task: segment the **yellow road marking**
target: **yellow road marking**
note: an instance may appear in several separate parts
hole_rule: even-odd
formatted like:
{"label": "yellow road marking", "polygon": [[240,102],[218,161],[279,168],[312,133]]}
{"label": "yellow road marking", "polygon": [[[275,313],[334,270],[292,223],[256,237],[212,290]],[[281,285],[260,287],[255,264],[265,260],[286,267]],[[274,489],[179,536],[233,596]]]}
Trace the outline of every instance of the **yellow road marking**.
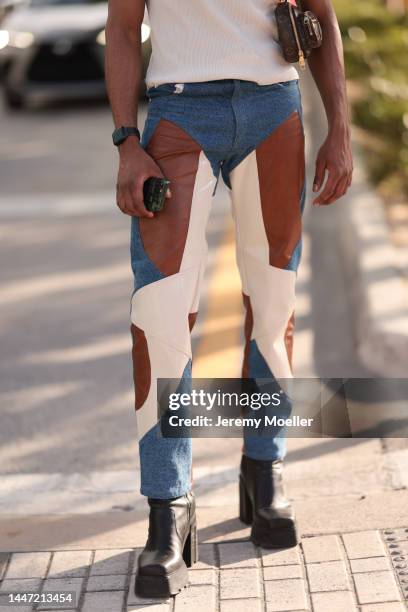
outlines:
{"label": "yellow road marking", "polygon": [[218,249],[213,273],[209,283],[208,292],[208,308],[200,328],[200,338],[193,359],[193,377],[198,378],[218,378],[239,377],[242,359],[242,348],[241,344],[243,320],[243,314],[240,279],[235,260],[235,241],[233,220],[229,219],[222,242]]}

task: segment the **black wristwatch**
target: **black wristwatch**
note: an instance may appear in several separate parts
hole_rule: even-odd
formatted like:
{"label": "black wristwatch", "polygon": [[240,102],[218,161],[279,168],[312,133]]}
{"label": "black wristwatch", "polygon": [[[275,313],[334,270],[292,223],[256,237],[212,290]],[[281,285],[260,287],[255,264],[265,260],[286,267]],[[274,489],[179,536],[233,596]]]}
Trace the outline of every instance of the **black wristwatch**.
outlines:
{"label": "black wristwatch", "polygon": [[140,141],[140,134],[139,130],[135,127],[126,127],[122,126],[116,129],[115,129],[112,135],[112,139],[115,146],[118,146],[124,142],[128,137],[135,134]]}

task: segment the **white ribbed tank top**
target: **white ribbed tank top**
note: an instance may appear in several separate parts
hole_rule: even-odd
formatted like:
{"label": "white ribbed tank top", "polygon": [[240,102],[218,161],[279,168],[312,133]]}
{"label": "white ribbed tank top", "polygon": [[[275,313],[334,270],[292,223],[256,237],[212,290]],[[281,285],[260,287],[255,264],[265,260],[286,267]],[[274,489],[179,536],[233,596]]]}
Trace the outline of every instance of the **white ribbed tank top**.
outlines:
{"label": "white ribbed tank top", "polygon": [[151,30],[152,54],[146,77],[147,87],[167,83],[199,82],[223,79],[242,79],[256,82],[261,85],[291,80],[298,78],[297,70],[283,59],[277,40],[274,12],[276,0],[146,0]]}

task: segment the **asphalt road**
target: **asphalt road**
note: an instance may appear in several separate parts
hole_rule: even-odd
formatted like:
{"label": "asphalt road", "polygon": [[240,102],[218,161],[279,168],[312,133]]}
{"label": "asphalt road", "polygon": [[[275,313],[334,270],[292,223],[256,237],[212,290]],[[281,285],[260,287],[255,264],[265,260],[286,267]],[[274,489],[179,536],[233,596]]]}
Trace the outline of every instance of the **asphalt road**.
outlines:
{"label": "asphalt road", "polygon": [[[117,155],[110,141],[112,124],[108,106],[101,103],[38,109],[15,114],[1,113],[2,135],[0,153],[1,215],[1,382],[2,412],[1,443],[2,469],[6,471],[82,471],[94,466],[115,468],[132,463],[135,453],[135,421],[131,407],[131,369],[129,357],[129,302],[131,279],[128,258],[129,220],[116,209],[113,197]],[[58,214],[57,206],[69,198],[64,213]],[[74,201],[78,207],[74,215],[70,205]]]}
{"label": "asphalt road", "polygon": [[2,138],[0,144],[0,180],[2,196],[19,195],[40,196],[45,193],[55,194],[78,192],[91,193],[107,190],[111,191],[115,175],[116,152],[110,144],[112,123],[107,103],[101,102],[57,104],[34,108],[14,113],[1,109]]}

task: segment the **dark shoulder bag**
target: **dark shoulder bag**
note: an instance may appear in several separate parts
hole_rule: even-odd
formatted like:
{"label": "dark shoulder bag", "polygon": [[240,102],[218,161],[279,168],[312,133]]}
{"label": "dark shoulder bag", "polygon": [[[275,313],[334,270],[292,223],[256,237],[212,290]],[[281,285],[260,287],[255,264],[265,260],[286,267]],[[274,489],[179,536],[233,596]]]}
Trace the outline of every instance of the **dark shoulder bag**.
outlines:
{"label": "dark shoulder bag", "polygon": [[322,43],[322,32],[320,24],[316,17],[312,12],[308,11],[303,12],[299,7],[296,1],[286,0],[279,0],[275,10],[275,14],[278,30],[279,40],[285,60],[291,63],[299,62],[302,69],[305,68],[305,59],[309,57],[313,49],[320,47]]}

